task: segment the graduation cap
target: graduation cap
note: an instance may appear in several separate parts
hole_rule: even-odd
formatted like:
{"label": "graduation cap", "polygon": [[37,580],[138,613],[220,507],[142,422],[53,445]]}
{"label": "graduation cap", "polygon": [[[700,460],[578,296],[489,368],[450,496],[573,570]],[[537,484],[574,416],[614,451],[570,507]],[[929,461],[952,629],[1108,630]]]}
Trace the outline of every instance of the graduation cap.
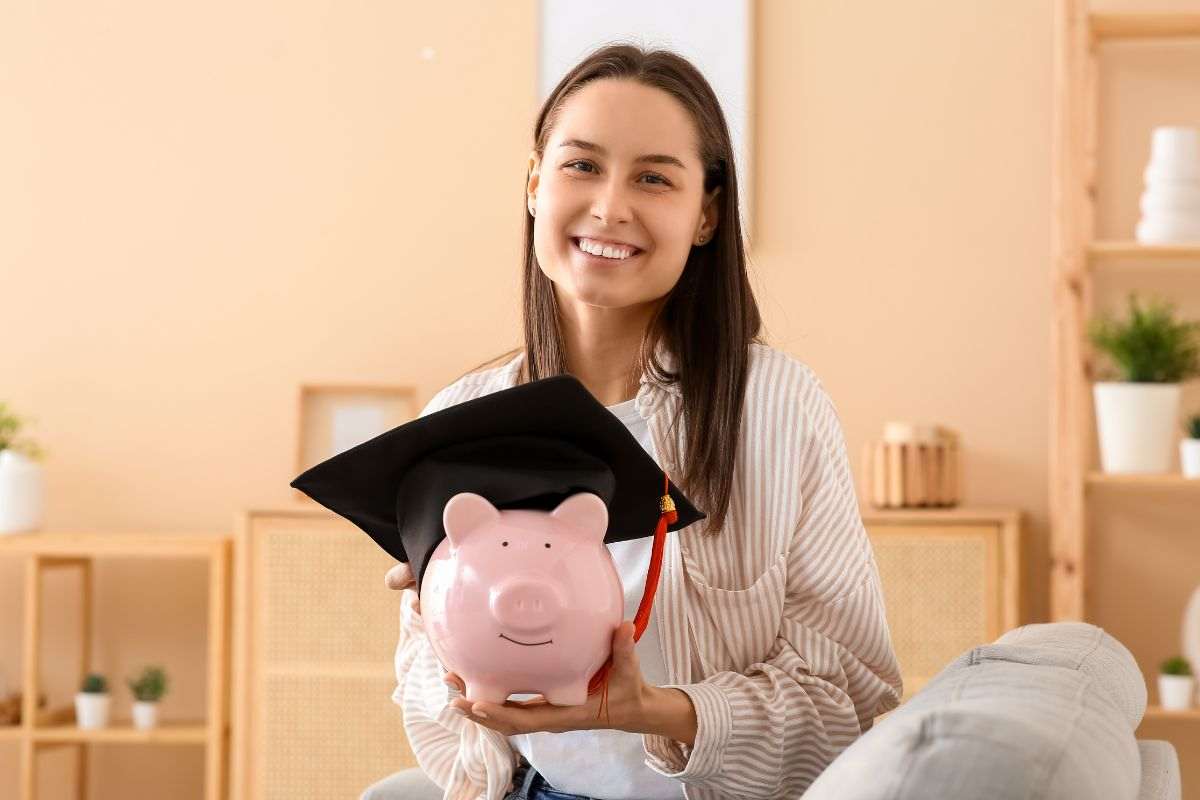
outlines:
{"label": "graduation cap", "polygon": [[358,526],[395,559],[411,563],[418,591],[430,556],[446,534],[441,520],[444,507],[455,494],[468,491],[485,497],[495,508],[551,510],[574,493],[593,492],[606,503],[609,519],[604,541],[610,543],[654,536],[654,547],[645,592],[635,619],[635,639],[644,631],[657,585],[665,535],[705,517],[669,479],[620,420],[607,409],[573,375],[563,374],[514,386],[445,408],[397,427],[315,465],[294,479],[290,485]]}

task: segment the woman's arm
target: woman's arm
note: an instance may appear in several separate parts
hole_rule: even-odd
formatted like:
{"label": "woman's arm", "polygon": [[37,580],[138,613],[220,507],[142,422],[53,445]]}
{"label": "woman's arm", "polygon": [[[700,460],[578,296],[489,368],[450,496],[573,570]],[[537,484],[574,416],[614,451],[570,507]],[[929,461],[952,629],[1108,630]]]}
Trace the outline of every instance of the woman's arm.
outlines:
{"label": "woman's arm", "polygon": [[799,490],[803,498],[803,511],[792,538],[787,557],[787,583],[782,622],[769,652],[743,672],[721,671],[698,683],[672,687],[686,694],[696,709],[697,731],[692,745],[661,735],[645,734],[642,740],[652,767],[697,789],[713,790],[714,794],[751,798],[798,797],[841,751],[872,726],[874,717],[897,706],[902,692],[900,673],[889,636],[877,567],[859,512],[840,424],[831,401],[817,382],[800,442]]}
{"label": "woman's arm", "polygon": [[403,723],[408,742],[424,772],[445,791],[446,800],[501,800],[509,790],[516,763],[515,754],[504,736],[475,724],[448,705],[452,691],[443,683],[444,671],[432,649],[419,614],[417,591],[405,588],[401,600],[401,634],[395,657],[395,667],[398,683],[391,699],[403,709]]}

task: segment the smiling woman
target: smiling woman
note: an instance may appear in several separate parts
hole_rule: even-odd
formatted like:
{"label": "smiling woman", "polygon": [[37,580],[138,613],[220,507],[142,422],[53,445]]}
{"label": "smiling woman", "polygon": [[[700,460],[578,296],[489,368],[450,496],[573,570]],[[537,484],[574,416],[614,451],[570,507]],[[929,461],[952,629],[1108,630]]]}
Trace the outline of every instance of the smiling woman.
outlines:
{"label": "smiling woman", "polygon": [[[497,702],[463,695],[467,687],[432,652],[417,592],[405,587],[393,699],[404,709],[404,730],[425,774],[428,797],[640,800],[702,800],[732,797],[799,797],[830,761],[899,701],[903,687],[887,627],[878,572],[858,509],[839,418],[820,381],[806,365],[760,341],[760,314],[747,277],[732,145],[725,119],[713,89],[692,63],[668,51],[613,44],[593,52],[561,79],[538,114],[527,164],[522,346],[468,373],[434,395],[422,416],[523,384],[570,373],[612,414],[707,518],[674,529],[653,552],[648,539],[607,544],[626,599],[625,620],[612,632],[606,716],[595,694],[583,705],[556,705],[539,695]],[[649,617],[629,612],[652,585],[657,589]],[[407,586],[407,567],[389,573],[389,586]],[[529,635],[514,643],[532,645],[546,638]]]}

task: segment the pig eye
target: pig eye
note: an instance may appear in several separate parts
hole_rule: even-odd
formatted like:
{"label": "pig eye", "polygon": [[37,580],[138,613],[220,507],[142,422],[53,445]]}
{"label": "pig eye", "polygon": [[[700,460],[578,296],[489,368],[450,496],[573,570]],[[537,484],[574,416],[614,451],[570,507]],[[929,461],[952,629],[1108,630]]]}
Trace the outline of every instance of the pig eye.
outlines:
{"label": "pig eye", "polygon": [[505,542],[502,542],[502,546],[506,547],[508,546],[508,542],[507,541],[503,541]]}
{"label": "pig eye", "polygon": [[545,543],[545,546],[548,550],[551,546],[550,543]]}

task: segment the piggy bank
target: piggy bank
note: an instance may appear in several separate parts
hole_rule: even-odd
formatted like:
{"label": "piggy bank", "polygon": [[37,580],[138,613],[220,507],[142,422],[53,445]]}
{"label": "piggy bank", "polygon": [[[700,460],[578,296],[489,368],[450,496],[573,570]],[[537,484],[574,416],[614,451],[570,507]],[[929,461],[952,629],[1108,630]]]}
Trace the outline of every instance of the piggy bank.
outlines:
{"label": "piggy bank", "polygon": [[581,705],[587,702],[589,679],[610,657],[612,635],[623,619],[624,597],[619,575],[604,542],[609,510],[597,495],[583,491],[568,497],[552,511],[495,508],[487,499],[475,493],[457,493],[443,508],[443,524],[447,535],[435,549],[425,569],[419,600],[429,640],[442,665],[462,678],[467,698],[501,704],[513,693],[539,693],[555,705]]}

